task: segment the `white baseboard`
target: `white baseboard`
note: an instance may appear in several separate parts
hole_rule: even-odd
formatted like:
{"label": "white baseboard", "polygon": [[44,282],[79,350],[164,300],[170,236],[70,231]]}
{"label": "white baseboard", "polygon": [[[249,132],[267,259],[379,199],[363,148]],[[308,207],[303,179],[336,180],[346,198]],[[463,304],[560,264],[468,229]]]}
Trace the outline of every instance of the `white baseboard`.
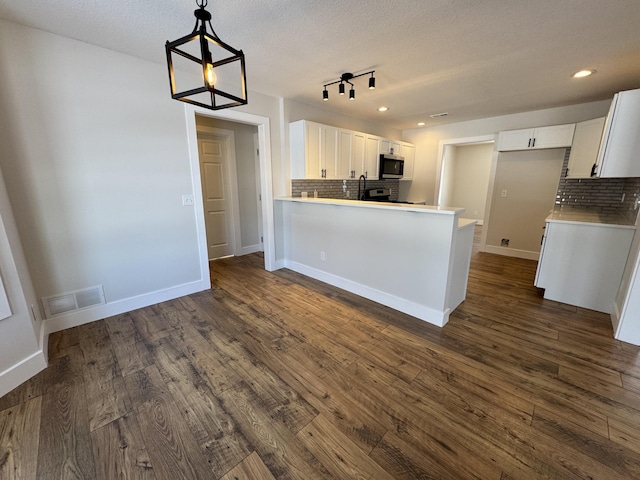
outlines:
{"label": "white baseboard", "polygon": [[450,310],[440,311],[425,306],[367,286],[329,273],[312,267],[288,260],[284,260],[284,267],[307,276],[342,289],[402,312],[415,317],[432,324],[440,327],[444,326],[448,321]]}
{"label": "white baseboard", "polygon": [[75,311],[49,318],[43,321],[46,335],[62,330],[127,312],[184,296],[201,291],[206,290],[210,288],[210,281],[208,277],[206,280],[201,280],[158,291],[153,292],[112,302],[94,307]]}
{"label": "white baseboard", "polygon": [[278,270],[284,268],[286,268],[285,261],[284,259],[279,259],[274,262],[274,268],[272,271]]}
{"label": "white baseboard", "polygon": [[506,247],[502,247],[486,245],[483,251],[489,253],[518,258],[533,260],[539,260],[540,253],[536,252],[514,249]]}
{"label": "white baseboard", "polygon": [[240,255],[246,255],[258,252],[264,252],[262,244],[257,244],[253,245],[244,247],[241,248]]}
{"label": "white baseboard", "polygon": [[11,391],[47,367],[46,353],[42,350],[38,350],[21,361],[0,373],[0,398]]}

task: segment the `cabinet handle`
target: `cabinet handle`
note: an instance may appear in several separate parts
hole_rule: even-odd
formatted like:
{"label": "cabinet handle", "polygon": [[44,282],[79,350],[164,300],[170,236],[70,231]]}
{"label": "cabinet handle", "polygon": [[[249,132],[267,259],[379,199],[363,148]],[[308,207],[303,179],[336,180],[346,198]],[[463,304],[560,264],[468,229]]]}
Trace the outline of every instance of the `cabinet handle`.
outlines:
{"label": "cabinet handle", "polygon": [[536,139],[537,138],[533,138],[532,148],[533,147],[535,147]]}
{"label": "cabinet handle", "polygon": [[597,170],[597,165],[598,164],[594,163],[591,170],[591,176],[596,176]]}
{"label": "cabinet handle", "polygon": [[365,171],[365,179],[368,178],[368,173],[369,172]]}
{"label": "cabinet handle", "polygon": [[532,141],[531,137],[528,142],[528,148],[532,147],[531,146],[531,139]]}

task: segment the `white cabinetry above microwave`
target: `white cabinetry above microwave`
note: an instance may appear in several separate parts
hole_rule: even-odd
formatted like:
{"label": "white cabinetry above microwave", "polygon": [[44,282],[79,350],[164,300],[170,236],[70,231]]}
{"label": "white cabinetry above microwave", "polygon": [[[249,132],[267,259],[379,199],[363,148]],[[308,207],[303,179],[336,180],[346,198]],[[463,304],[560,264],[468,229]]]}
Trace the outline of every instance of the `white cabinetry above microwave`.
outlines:
{"label": "white cabinetry above microwave", "polygon": [[568,124],[564,125],[560,125],[500,132],[498,142],[498,151],[511,151],[537,149],[542,149],[570,147],[573,139],[575,124]]}
{"label": "white cabinetry above microwave", "polygon": [[382,138],[377,136],[330,126],[304,120],[290,123],[291,176],[295,179],[357,179],[362,175],[371,180],[377,180],[379,173],[379,157],[381,153],[389,153],[393,147],[394,155],[405,157],[405,164],[403,180],[412,180],[415,158],[415,148],[413,144]]}

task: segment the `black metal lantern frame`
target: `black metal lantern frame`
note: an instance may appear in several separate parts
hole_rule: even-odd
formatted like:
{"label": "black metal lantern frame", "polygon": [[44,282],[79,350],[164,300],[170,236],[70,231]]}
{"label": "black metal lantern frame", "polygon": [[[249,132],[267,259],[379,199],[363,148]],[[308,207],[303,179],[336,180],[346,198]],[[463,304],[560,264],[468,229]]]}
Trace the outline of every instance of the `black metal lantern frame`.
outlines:
{"label": "black metal lantern frame", "polygon": [[[211,14],[205,10],[208,0],[200,0],[195,3],[200,7],[194,13],[196,20],[194,30],[189,34],[172,42],[166,41],[166,52],[172,99],[178,100],[213,110],[228,108],[247,104],[246,74],[244,53],[231,47],[220,39],[211,26]],[[200,66],[202,74],[203,85],[183,91],[177,92],[173,55],[178,55]],[[239,62],[241,80],[240,91],[240,96],[221,90],[216,84],[216,77],[215,73],[221,67],[235,62]],[[223,58],[213,61],[211,47],[215,47],[217,53],[222,52]],[[199,57],[187,51],[185,47],[189,47],[199,52]],[[209,28],[211,34],[207,30],[207,23]],[[229,52],[232,56],[226,56]]]}

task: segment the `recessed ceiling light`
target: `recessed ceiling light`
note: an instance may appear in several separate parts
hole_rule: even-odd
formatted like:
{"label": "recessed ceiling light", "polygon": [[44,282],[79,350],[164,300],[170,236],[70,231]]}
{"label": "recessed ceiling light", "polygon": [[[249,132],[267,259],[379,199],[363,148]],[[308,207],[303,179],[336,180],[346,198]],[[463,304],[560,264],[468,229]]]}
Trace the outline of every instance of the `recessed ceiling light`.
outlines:
{"label": "recessed ceiling light", "polygon": [[593,69],[585,69],[577,72],[572,75],[573,78],[582,78],[587,77],[597,72]]}
{"label": "recessed ceiling light", "polygon": [[378,109],[379,112],[384,112],[388,111],[388,107],[384,106],[380,106]]}
{"label": "recessed ceiling light", "polygon": [[425,124],[425,122],[420,122],[416,124],[419,126],[424,126]]}

